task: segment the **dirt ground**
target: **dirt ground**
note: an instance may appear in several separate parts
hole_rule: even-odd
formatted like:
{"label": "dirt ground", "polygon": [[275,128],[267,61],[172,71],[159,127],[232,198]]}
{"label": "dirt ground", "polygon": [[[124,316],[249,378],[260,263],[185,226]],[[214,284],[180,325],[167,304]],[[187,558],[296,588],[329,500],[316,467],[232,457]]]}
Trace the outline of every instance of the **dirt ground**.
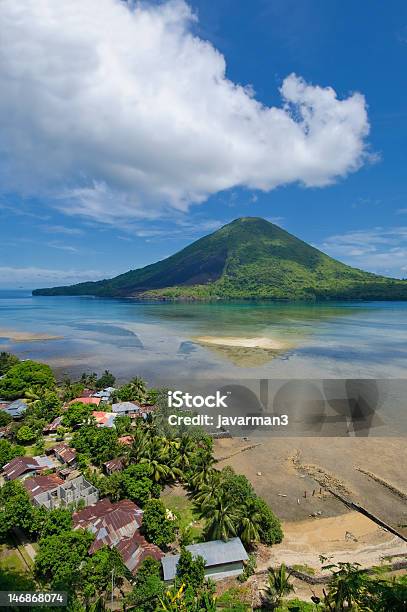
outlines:
{"label": "dirt ground", "polygon": [[256,439],[251,440],[225,439],[215,441],[215,455],[220,460],[216,467],[232,466],[237,473],[245,474],[259,495],[266,500],[283,523],[284,541],[279,545],[258,552],[258,568],[264,568],[284,562],[290,565],[309,565],[319,574],[321,570],[320,554],[330,558],[331,562],[344,561],[358,562],[364,567],[380,564],[386,559],[396,560],[407,557],[407,543],[382,528],[359,512],[351,511],[338,499],[326,490],[327,486],[361,505],[401,533],[407,534],[407,456],[404,440],[392,438],[345,439],[341,438]]}
{"label": "dirt ground", "polygon": [[314,513],[319,513],[323,517],[336,516],[347,512],[347,508],[320,484],[328,483],[354,501],[359,503],[386,522],[403,532],[403,525],[407,525],[407,453],[405,439],[391,438],[290,438],[245,440],[234,438],[217,440],[215,444],[215,456],[221,460],[216,467],[220,469],[226,465],[231,465],[237,473],[245,474],[259,495],[267,501],[281,519],[287,521],[304,520]]}

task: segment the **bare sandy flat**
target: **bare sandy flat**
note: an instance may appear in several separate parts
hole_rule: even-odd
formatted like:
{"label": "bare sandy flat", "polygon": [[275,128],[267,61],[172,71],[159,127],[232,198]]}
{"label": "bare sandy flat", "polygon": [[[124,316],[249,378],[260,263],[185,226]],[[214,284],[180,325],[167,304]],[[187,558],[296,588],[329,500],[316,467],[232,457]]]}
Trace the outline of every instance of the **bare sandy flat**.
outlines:
{"label": "bare sandy flat", "polygon": [[334,438],[264,438],[254,437],[246,441],[236,438],[215,441],[215,454],[219,460],[218,468],[231,465],[237,473],[245,474],[256,490],[273,508],[283,521],[306,520],[313,512],[321,512],[322,517],[336,516],[348,512],[344,504],[326,490],[325,484],[330,485],[353,501],[361,504],[371,512],[403,532],[407,526],[407,502],[404,496],[407,492],[407,457],[404,438],[385,437],[349,438],[342,437]]}
{"label": "bare sandy flat", "polygon": [[199,343],[220,346],[242,348],[256,348],[270,350],[283,350],[289,347],[287,344],[275,339],[264,337],[245,338],[239,337],[226,337],[204,336],[193,338]]}
{"label": "bare sandy flat", "polygon": [[[318,518],[312,520],[282,523],[285,536],[282,543],[262,551],[259,569],[266,568],[271,564],[278,565],[284,562],[288,565],[306,565],[313,568],[317,574],[321,573],[322,566],[331,563],[345,562],[358,563],[363,567],[371,567],[386,562],[400,560],[407,556],[407,543],[377,526],[374,522],[357,512],[349,512],[340,517]],[[329,559],[329,563],[319,559],[320,554]]]}
{"label": "bare sandy flat", "polygon": [[309,565],[319,574],[322,566],[319,555],[329,557],[331,562],[359,562],[364,568],[378,565],[387,559],[396,560],[407,557],[407,543],[357,511],[352,511],[328,490],[335,490],[347,498],[358,503],[401,533],[407,536],[407,457],[405,451],[405,438],[361,438],[284,438],[223,439],[215,441],[215,453],[218,460],[217,469],[230,465],[238,473],[245,474],[259,495],[267,501],[282,521],[285,536],[282,543],[271,548],[258,547],[258,569],[284,562],[289,565]]}
{"label": "bare sandy flat", "polygon": [[64,337],[45,333],[32,332],[24,331],[18,331],[7,329],[0,329],[0,337],[3,337],[15,342],[24,342],[35,341],[54,340],[61,339]]}

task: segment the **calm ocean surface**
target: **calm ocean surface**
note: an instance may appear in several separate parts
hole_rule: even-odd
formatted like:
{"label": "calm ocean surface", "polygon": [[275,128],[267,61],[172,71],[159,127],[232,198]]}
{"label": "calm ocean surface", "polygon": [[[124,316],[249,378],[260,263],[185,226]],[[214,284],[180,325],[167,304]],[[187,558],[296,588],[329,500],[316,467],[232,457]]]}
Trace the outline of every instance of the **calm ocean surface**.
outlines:
{"label": "calm ocean surface", "polygon": [[[391,302],[307,304],[233,303],[152,303],[123,299],[106,299],[86,297],[32,297],[29,291],[1,290],[0,295],[0,350],[10,350],[21,357],[43,360],[54,366],[59,374],[74,375],[88,369],[99,372],[108,367],[121,380],[136,374],[146,377],[151,383],[182,376],[199,376],[203,378],[407,378],[407,302]],[[195,337],[204,336],[267,337],[283,341],[290,347],[276,356],[263,350],[209,348],[196,342]],[[60,339],[12,342],[6,336],[6,331],[45,333]]]}

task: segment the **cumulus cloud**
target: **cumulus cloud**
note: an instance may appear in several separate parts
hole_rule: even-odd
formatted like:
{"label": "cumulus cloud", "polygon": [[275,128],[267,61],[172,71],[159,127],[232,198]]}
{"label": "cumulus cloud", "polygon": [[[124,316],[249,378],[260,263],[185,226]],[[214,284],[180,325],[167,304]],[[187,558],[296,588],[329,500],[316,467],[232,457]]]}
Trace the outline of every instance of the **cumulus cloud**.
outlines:
{"label": "cumulus cloud", "polygon": [[363,230],[357,230],[338,235],[334,235],[325,239],[319,247],[322,251],[351,265],[377,273],[386,274],[398,277],[405,277],[407,270],[407,226],[386,228],[380,227]]}
{"label": "cumulus cloud", "polygon": [[[2,0],[0,7],[2,34],[0,45],[0,77],[1,181],[5,190],[48,199],[65,212],[111,223],[128,218],[157,218],[173,210],[184,211],[216,192],[238,186],[268,191],[280,185],[297,182],[305,186],[323,186],[358,169],[367,157],[365,141],[369,128],[365,100],[358,92],[340,100],[333,88],[309,85],[293,73],[281,83],[281,107],[268,107],[256,100],[252,87],[234,83],[227,78],[225,58],[212,45],[193,34],[194,15],[188,5],[181,0],[155,5],[110,0],[17,0]],[[273,58],[264,58],[264,69],[271,74]]]}

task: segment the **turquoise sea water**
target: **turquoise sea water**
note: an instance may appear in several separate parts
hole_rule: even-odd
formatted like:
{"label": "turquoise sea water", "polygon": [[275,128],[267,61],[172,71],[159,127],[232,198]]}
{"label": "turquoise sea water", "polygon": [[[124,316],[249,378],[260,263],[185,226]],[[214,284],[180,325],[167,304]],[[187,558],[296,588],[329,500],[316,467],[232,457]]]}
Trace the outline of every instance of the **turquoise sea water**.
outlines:
{"label": "turquoise sea water", "polygon": [[[247,378],[407,378],[407,303],[393,302],[306,304],[237,303],[181,303],[139,302],[128,299],[104,299],[88,297],[32,297],[29,291],[2,291],[0,295],[0,350],[10,350],[21,357],[43,360],[53,365],[59,373],[73,375],[84,370],[101,371],[107,367],[123,380],[135,374],[144,375],[151,383],[180,376]],[[277,355],[262,351],[214,349],[201,345],[195,341],[197,336],[267,337],[283,341],[289,347]],[[60,339],[14,342],[7,339],[7,330],[57,335]]]}

